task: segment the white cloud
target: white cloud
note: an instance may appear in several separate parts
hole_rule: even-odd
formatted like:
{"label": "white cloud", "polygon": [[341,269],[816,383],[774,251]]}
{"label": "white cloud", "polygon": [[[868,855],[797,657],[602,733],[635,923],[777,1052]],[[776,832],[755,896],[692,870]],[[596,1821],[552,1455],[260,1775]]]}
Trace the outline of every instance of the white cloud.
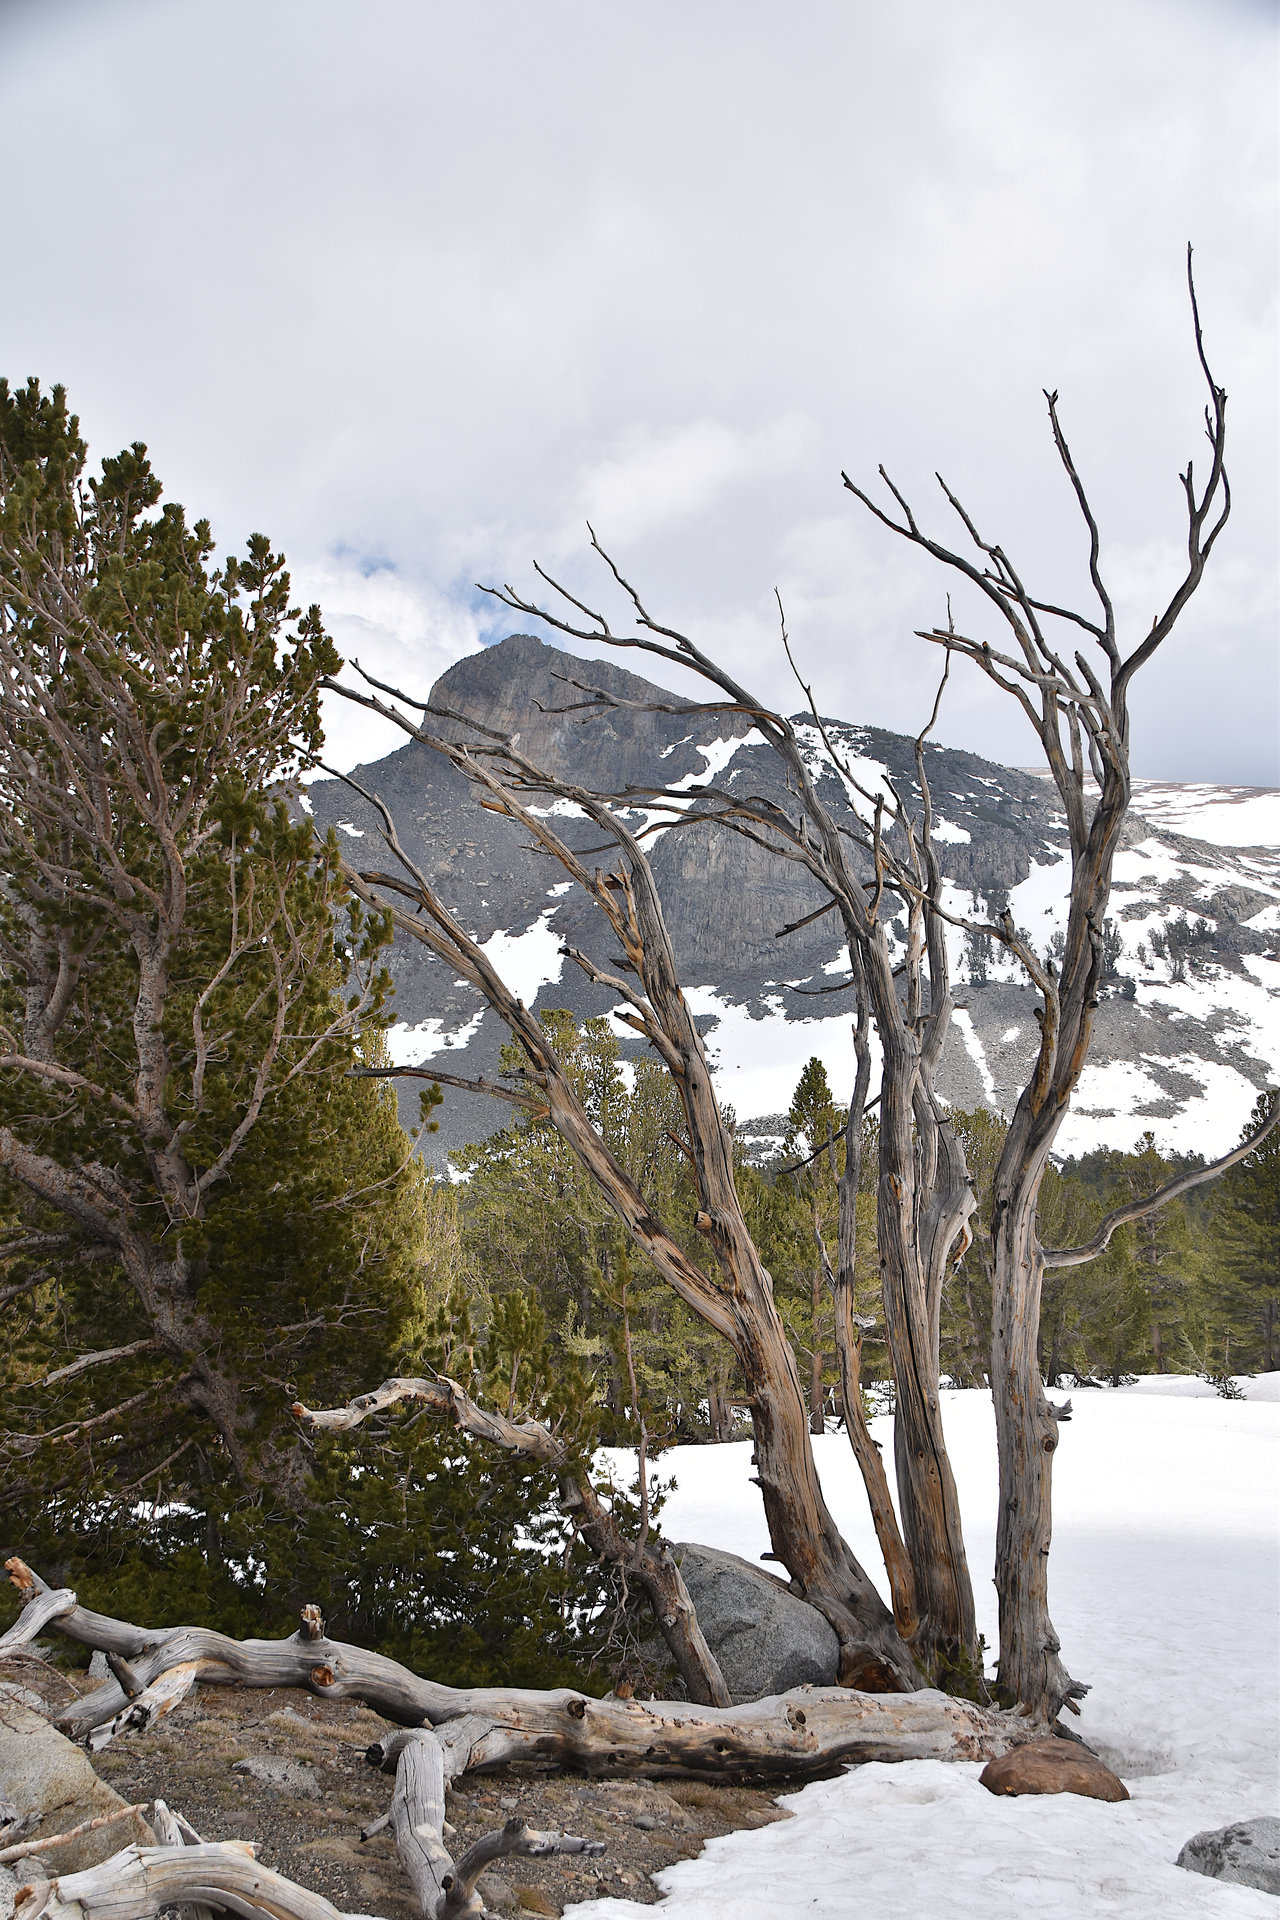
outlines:
{"label": "white cloud", "polygon": [[604,458],[585,468],[577,487],[581,516],[575,519],[571,538],[581,541],[581,517],[589,518],[606,547],[639,539],[672,522],[691,519],[717,505],[728,488],[765,476],[793,471],[815,447],[819,436],[814,422],[794,413],[753,432],[737,430],[711,418],[659,431],[645,424],[626,428]]}
{"label": "white cloud", "polygon": [[[794,706],[770,602],[778,583],[827,710],[896,726],[917,725],[936,670],[911,633],[940,615],[945,581],[870,523],[838,484],[841,466],[870,481],[882,459],[939,528],[950,528],[931,475],[939,467],[1049,598],[1086,593],[1084,537],[1047,436],[1041,387],[1054,385],[1136,619],[1148,620],[1180,543],[1178,469],[1204,449],[1182,274],[1186,238],[1196,240],[1206,337],[1232,404],[1233,521],[1185,635],[1134,695],[1137,770],[1154,777],[1261,783],[1276,778],[1276,143],[1273,10],[1244,0],[1083,0],[1067,11],[998,0],[905,0],[899,5],[654,0],[645,8],[394,0],[366,9],[308,0],[119,0],[110,9],[48,0],[4,10],[0,103],[6,131],[6,287],[0,371],[66,381],[96,450],[145,437],[171,493],[210,517],[224,543],[265,526],[303,576],[328,571],[334,624],[422,669],[511,627],[475,597],[477,579],[531,583],[535,554],[597,592],[576,523],[589,512],[657,611],[735,649],[766,697]],[[957,678],[941,734],[1018,763],[1030,757],[1023,726],[977,678]],[[339,564],[334,554],[386,560],[399,586]],[[47,139],[49,74],[57,73],[59,140]],[[89,182],[110,184],[111,218],[93,215]]]}

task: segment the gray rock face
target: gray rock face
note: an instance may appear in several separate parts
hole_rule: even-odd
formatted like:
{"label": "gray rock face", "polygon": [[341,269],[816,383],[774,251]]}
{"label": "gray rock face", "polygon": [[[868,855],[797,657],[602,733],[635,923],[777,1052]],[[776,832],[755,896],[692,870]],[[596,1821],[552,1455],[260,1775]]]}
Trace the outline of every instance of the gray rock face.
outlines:
{"label": "gray rock face", "polygon": [[[1140,1066],[1140,1114],[1148,1121],[1174,1114],[1201,1090],[1195,1058],[1262,1088],[1276,1079],[1249,1024],[1269,1013],[1265,978],[1247,973],[1277,949],[1265,912],[1280,894],[1280,857],[1274,851],[1215,848],[1154,828],[1136,813],[1126,829],[1126,850],[1152,845],[1150,859],[1118,876],[1111,914],[1123,940],[1130,1000],[1113,984],[1098,1011],[1094,1060]],[[659,687],[608,662],[586,662],[516,634],[453,665],[432,688],[432,701],[496,730],[518,732],[521,752],[553,773],[598,790],[709,780],[728,794],[769,795],[786,810],[792,807],[771,752],[737,715],[694,716],[641,710],[667,698]],[[682,981],[713,988],[723,1006],[794,1023],[796,1074],[813,1047],[806,1021],[846,1008],[838,987],[843,947],[834,915],[803,923],[825,899],[801,868],[717,827],[705,824],[647,841]],[[515,939],[537,928],[608,963],[613,951],[598,914],[578,891],[560,892],[560,869],[528,851],[524,830],[480,807],[466,783],[442,757],[413,742],[354,776],[388,805],[407,853],[431,876],[444,902],[482,943],[500,930]],[[930,746],[926,756],[943,872],[984,917],[1006,905],[1010,890],[1059,862],[1065,848],[1065,822],[1050,781],[955,750]],[[958,1022],[943,1057],[939,1090],[956,1105],[1011,1108],[1040,1046],[1030,993],[1017,969],[957,965]],[[398,939],[389,959],[396,986],[393,1017],[406,1031],[404,1061],[415,1063],[446,1043],[451,1073],[495,1076],[506,1031],[470,988],[414,941]],[[317,828],[334,828],[345,850],[382,858],[376,811],[339,781],[319,780],[308,789]],[[451,1089],[423,1154],[442,1167],[450,1149],[488,1136],[509,1117],[484,1095]],[[831,721],[841,752],[887,772],[904,794],[915,790],[914,742],[881,729]],[[1170,960],[1137,959],[1151,918],[1197,926],[1186,981],[1199,1002],[1195,1019],[1167,998]],[[568,1006],[581,1018],[607,1013],[618,997],[561,961],[559,977],[521,992],[535,1011]],[[1046,908],[1051,893],[1012,906],[1029,916],[1032,945],[1045,952],[1056,923]],[[633,704],[584,718],[575,679]],[[580,852],[601,844],[591,823],[561,816],[557,828]],[[818,772],[814,775],[837,820],[846,817],[845,789],[830,770]],[[402,1082],[404,1119],[416,1123],[419,1086]],[[446,720],[440,731],[461,739],[467,728]],[[698,1019],[714,1040],[717,1013]]]}
{"label": "gray rock face", "polygon": [[[52,1727],[44,1716],[10,1696],[0,1699],[0,1795],[20,1816],[37,1815],[39,1821],[20,1836],[34,1840],[61,1833],[85,1821],[123,1808],[127,1803],[95,1773],[85,1753]],[[57,1853],[57,1872],[71,1873],[96,1865],[130,1843],[154,1844],[154,1837],[140,1815],[133,1814],[70,1843]]]}
{"label": "gray rock face", "polygon": [[1197,1834],[1183,1846],[1177,1860],[1177,1866],[1226,1882],[1252,1887],[1280,1897],[1280,1818],[1261,1817],[1216,1830],[1207,1830]]}
{"label": "gray rock face", "polygon": [[673,1548],[704,1633],[717,1658],[735,1704],[749,1702],[805,1684],[834,1685],[838,1674],[839,1650],[834,1630],[818,1611],[791,1593],[781,1582],[733,1554],[692,1543],[679,1543]]}

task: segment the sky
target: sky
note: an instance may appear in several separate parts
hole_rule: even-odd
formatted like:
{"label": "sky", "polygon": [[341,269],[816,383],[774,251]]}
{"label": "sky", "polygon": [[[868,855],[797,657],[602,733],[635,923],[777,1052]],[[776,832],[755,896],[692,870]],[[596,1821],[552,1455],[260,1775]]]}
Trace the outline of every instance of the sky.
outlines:
{"label": "sky", "polygon": [[[96,455],[144,439],[170,496],[210,519],[224,551],[260,529],[287,553],[299,598],[319,601],[343,653],[422,696],[447,663],[532,623],[506,612],[475,583],[539,587],[533,561],[626,623],[587,547],[587,520],[662,621],[685,630],[760,696],[791,711],[801,702],[779,647],[775,589],[781,592],[799,666],[828,714],[916,732],[931,709],[938,659],[914,632],[945,619],[948,579],[874,523],[841,484],[841,469],[871,485],[882,462],[938,537],[964,542],[933,478],[938,470],[1041,596],[1089,610],[1084,533],[1048,436],[1043,389],[1052,387],[1103,531],[1103,566],[1131,644],[1175,585],[1186,542],[1179,470],[1207,454],[1184,278],[1190,240],[1214,376],[1228,389],[1233,518],[1200,594],[1133,695],[1133,769],[1148,779],[1280,784],[1280,650],[1277,646],[1277,10],[1270,0],[1079,0],[1068,9],[1008,0],[652,0],[629,9],[569,0],[363,0],[0,0],[4,247],[0,374],[64,382]],[[937,736],[1017,766],[1041,759],[1025,720],[969,667],[952,677]],[[333,701],[329,752],[342,768],[387,750],[399,737]],[[956,624],[994,639],[988,616],[960,590]]]}

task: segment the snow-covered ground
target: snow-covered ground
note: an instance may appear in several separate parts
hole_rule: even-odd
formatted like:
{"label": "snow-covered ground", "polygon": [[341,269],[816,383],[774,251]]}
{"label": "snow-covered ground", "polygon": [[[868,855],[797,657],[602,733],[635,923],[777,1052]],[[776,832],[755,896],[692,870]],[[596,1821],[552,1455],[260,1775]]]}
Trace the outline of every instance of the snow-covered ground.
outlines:
{"label": "snow-covered ground", "polygon": [[[865,1766],[783,1797],[793,1820],[711,1841],[701,1856],[660,1875],[665,1920],[960,1920],[1080,1920],[1080,1916],[1277,1916],[1272,1896],[1211,1881],[1173,1866],[1179,1847],[1197,1831],[1277,1811],[1280,1744],[1280,1411],[1273,1376],[1244,1384],[1248,1400],[1227,1403],[1199,1380],[1147,1380],[1120,1391],[1077,1390],[1056,1463],[1051,1602],[1069,1670],[1093,1686],[1076,1726],[1124,1778],[1133,1798],[1117,1806],[1071,1796],[996,1799],[978,1785],[979,1765],[926,1762]],[[750,1443],[674,1450],[662,1462],[677,1483],[661,1516],[668,1538],[698,1540],[756,1559],[769,1546],[758,1493],[750,1483]],[[996,1510],[994,1435],[989,1394],[962,1390],[944,1395],[946,1431],[960,1490],[982,1631],[995,1643],[992,1567]],[[824,1486],[835,1514],[868,1570],[878,1565],[867,1507],[842,1433],[815,1441]],[[652,1909],[610,1898],[568,1909],[576,1920],[637,1920]],[[891,1449],[891,1422],[880,1420],[876,1436]]]}

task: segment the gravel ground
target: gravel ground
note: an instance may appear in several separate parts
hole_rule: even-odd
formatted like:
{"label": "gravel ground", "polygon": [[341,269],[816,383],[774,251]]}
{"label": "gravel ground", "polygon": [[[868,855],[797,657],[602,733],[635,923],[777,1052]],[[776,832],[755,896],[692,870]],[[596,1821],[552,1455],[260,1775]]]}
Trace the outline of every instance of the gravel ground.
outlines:
{"label": "gravel ground", "polygon": [[[419,1920],[387,1829],[362,1843],[358,1832],[389,1809],[394,1781],[365,1762],[364,1750],[385,1735],[390,1723],[358,1704],[321,1701],[297,1691],[205,1687],[147,1734],[127,1733],[94,1760],[100,1775],[130,1802],[161,1796],[209,1839],[252,1839],[262,1862],[330,1899],[345,1912],[385,1916],[385,1920]],[[605,1841],[603,1856],[504,1861],[480,1883],[487,1905],[496,1912],[559,1915],[565,1905],[608,1893],[650,1903],[660,1897],[649,1876],[676,1861],[696,1856],[709,1837],[786,1818],[768,1790],[688,1782],[654,1783],[581,1778],[517,1766],[484,1776],[466,1776],[448,1796],[446,1816],[457,1832],[454,1851],[518,1813],[533,1825]]]}

